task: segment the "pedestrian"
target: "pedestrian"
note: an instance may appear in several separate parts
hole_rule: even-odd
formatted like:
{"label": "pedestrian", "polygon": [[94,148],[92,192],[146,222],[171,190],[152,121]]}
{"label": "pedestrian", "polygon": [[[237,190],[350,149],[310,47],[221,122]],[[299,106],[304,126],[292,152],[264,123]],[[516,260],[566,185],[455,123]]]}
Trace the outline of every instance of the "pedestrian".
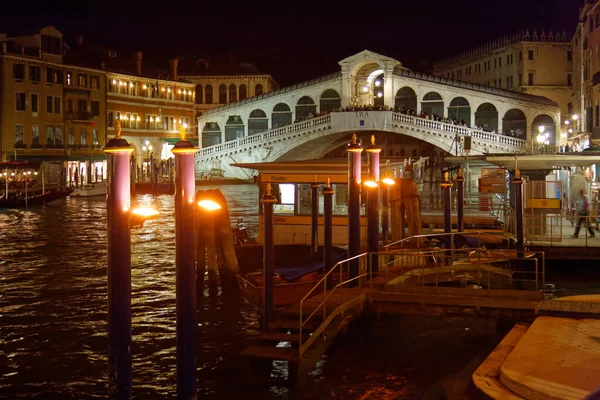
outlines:
{"label": "pedestrian", "polygon": [[581,203],[581,207],[579,210],[577,222],[575,230],[573,237],[577,239],[582,223],[587,227],[589,233],[589,237],[595,237],[594,232],[588,220],[589,215],[590,211],[590,203],[589,196],[586,194],[584,189],[580,189]]}
{"label": "pedestrian", "polygon": [[78,168],[75,168],[74,175],[75,186],[78,187],[79,179]]}

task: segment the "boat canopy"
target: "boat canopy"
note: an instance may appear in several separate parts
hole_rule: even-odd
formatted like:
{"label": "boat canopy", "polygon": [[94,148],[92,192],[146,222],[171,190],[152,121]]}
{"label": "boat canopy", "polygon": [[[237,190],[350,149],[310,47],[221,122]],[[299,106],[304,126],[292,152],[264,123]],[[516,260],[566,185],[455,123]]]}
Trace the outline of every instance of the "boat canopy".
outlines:
{"label": "boat canopy", "polygon": [[0,162],[0,169],[30,169],[39,170],[40,166],[40,163],[36,162],[24,161],[8,161],[6,162]]}

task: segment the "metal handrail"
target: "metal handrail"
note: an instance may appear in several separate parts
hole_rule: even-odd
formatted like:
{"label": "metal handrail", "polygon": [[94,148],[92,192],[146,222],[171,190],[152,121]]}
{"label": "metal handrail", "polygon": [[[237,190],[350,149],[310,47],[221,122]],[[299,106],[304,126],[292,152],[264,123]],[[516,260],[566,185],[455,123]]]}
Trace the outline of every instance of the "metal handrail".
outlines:
{"label": "metal handrail", "polygon": [[485,236],[492,237],[496,239],[502,238],[501,237],[486,232],[474,231],[467,232],[455,232],[445,233],[445,232],[426,234],[414,235],[410,237],[401,239],[397,241],[387,244],[382,247],[389,248],[395,246],[404,242],[414,241],[414,239],[423,239],[431,237],[447,236],[451,236],[451,242],[453,245],[453,239],[455,235],[468,236],[472,236],[476,235],[480,242],[481,236]]}

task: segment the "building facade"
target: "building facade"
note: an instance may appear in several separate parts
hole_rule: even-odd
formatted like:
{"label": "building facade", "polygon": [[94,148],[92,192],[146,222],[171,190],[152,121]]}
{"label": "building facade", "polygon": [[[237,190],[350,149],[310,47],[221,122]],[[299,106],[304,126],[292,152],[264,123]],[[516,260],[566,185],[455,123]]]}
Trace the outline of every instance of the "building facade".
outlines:
{"label": "building facade", "polygon": [[[485,45],[435,63],[433,67],[434,75],[497,88],[517,91],[548,98],[556,103],[561,109],[562,121],[547,121],[557,125],[557,132],[550,132],[556,138],[555,142],[564,144],[567,125],[565,116],[570,115],[572,107],[572,96],[574,75],[573,70],[573,52],[571,44],[571,36],[564,32],[535,32],[523,31],[516,34],[498,39]],[[460,107],[459,103],[455,105],[450,104],[449,111],[454,107]]]}
{"label": "building facade", "polygon": [[62,33],[52,26],[48,26],[30,35],[14,37],[4,34],[0,36],[0,88],[1,93],[0,108],[0,152],[2,160],[26,160],[45,164],[46,179],[50,182],[68,182],[76,168],[82,182],[90,182],[105,170],[103,148],[106,142],[105,99],[105,90],[106,73],[101,70],[68,66],[63,65],[64,46]]}

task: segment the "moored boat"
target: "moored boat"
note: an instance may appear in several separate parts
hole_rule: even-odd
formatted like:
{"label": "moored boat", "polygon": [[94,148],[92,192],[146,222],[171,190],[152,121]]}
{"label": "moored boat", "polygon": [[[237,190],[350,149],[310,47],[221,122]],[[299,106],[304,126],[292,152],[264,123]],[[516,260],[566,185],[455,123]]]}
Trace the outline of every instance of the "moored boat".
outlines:
{"label": "moored boat", "polygon": [[70,196],[73,197],[83,197],[102,196],[106,196],[106,182],[97,182],[94,183],[82,185],[74,189]]}
{"label": "moored boat", "polygon": [[42,205],[61,199],[65,198],[72,192],[71,188],[66,190],[51,190],[44,193],[25,197],[23,196],[15,196],[7,198],[0,198],[0,208],[14,208],[38,206]]}

